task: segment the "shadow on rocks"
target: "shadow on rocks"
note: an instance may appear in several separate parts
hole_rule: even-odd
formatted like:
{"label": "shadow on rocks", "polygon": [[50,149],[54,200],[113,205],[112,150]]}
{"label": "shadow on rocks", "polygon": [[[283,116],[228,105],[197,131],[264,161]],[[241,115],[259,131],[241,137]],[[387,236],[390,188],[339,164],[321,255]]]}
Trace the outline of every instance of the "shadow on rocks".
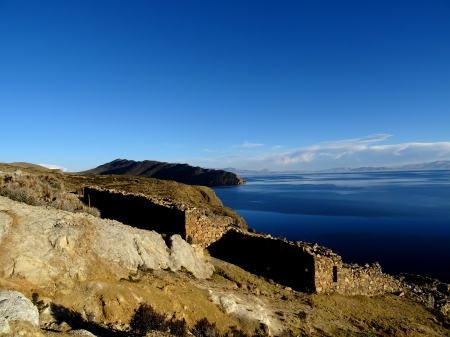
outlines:
{"label": "shadow on rocks", "polygon": [[[101,337],[116,336],[116,337],[129,336],[127,332],[120,331],[116,331],[108,328],[107,326],[100,323],[86,321],[80,313],[70,309],[58,304],[52,303],[50,307],[53,316],[56,320],[57,324],[61,324],[65,322],[74,330],[83,329],[88,331],[97,336]],[[53,330],[52,328],[47,330]]]}

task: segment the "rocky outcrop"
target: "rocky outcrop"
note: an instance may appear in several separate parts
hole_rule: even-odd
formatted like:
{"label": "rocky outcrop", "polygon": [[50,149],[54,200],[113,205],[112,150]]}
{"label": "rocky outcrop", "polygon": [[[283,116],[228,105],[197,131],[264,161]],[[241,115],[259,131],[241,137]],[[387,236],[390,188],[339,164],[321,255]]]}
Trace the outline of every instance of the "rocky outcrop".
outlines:
{"label": "rocky outcrop", "polygon": [[[18,321],[26,321],[30,323],[34,326],[39,326],[39,313],[37,307],[21,293],[16,291],[0,291],[0,322],[3,317],[7,322],[11,320]],[[3,323],[3,330],[9,330],[9,326]],[[0,333],[2,329],[1,327],[2,323],[0,323],[0,331]]]}
{"label": "rocky outcrop", "polygon": [[113,161],[105,164],[93,169],[79,173],[82,174],[111,175],[109,174],[140,176],[148,177],[165,180],[171,180],[191,185],[216,186],[238,185],[245,184],[245,180],[239,177],[234,173],[222,170],[206,169],[198,167],[194,167],[187,164],[179,164],[162,162],[145,160],[146,161],[137,161],[122,159],[117,159]]}
{"label": "rocky outcrop", "polygon": [[450,317],[450,284],[443,283],[436,279],[423,276],[405,273],[401,273],[396,277],[403,283],[403,288],[399,295],[411,298],[417,302],[424,304],[427,308],[436,310],[445,316]]}
{"label": "rocky outcrop", "polygon": [[212,266],[203,259],[201,250],[197,252],[178,236],[170,238],[172,243],[169,248],[160,234],[127,226],[117,221],[96,218],[90,215],[71,213],[50,208],[31,206],[0,197],[0,277],[20,278],[52,294],[55,290],[68,291],[78,282],[91,279],[113,279],[128,278],[129,274],[141,270],[151,269],[155,270],[170,268],[177,271],[183,266],[198,278],[206,278],[212,274]]}
{"label": "rocky outcrop", "polygon": [[[175,270],[179,270],[183,267],[192,272],[196,277],[201,278],[207,278],[211,276],[214,272],[214,268],[212,265],[204,263],[198,259],[197,255],[188,243],[184,240],[178,235],[174,235],[169,239],[171,251],[170,258],[171,264]],[[200,248],[197,252],[201,252]]]}

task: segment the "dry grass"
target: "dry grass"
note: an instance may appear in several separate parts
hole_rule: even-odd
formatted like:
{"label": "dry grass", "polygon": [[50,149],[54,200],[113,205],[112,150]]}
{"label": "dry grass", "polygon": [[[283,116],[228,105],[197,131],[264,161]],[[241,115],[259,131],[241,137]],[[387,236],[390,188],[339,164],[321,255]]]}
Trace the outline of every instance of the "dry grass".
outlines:
{"label": "dry grass", "polygon": [[[300,336],[450,336],[450,322],[444,319],[438,314],[406,298],[389,295],[376,297],[329,295],[309,295],[291,291],[225,262],[211,258],[218,272],[209,280],[195,280],[182,273],[174,273],[159,271],[138,274],[139,283],[118,281],[103,282],[92,295],[89,305],[101,307],[105,320],[113,322],[119,319],[128,323],[137,305],[137,299],[150,303],[160,312],[182,318],[192,327],[199,319],[206,317],[210,322],[214,322],[224,334],[232,324],[240,327],[239,322],[224,313],[209,300],[208,288],[237,293],[243,300],[256,298],[262,301],[267,308],[280,314],[283,324]],[[214,210],[226,212],[212,190],[197,186],[191,186],[148,178],[124,176],[88,176],[64,174],[59,172],[44,172],[35,168],[21,169],[30,173],[49,176],[46,181],[54,179],[62,183],[71,192],[82,186],[89,185],[109,188],[173,199]],[[58,296],[55,301],[81,312],[86,304],[83,300],[86,296],[86,289],[94,289],[90,279],[70,293]],[[0,288],[27,292],[34,288],[23,279],[0,279]],[[0,170],[12,172],[18,167],[0,164]],[[119,296],[125,300],[118,301]]]}
{"label": "dry grass", "polygon": [[240,227],[245,228],[247,227],[244,219],[228,207],[224,207],[221,201],[216,195],[213,190],[208,187],[202,186],[187,185],[173,181],[154,179],[156,178],[137,177],[122,175],[90,175],[60,174],[61,179],[63,180],[65,185],[73,191],[82,186],[91,186],[109,189],[113,189],[130,193],[140,193],[149,196],[179,201],[182,203],[192,206],[209,210],[214,214],[231,216]]}
{"label": "dry grass", "polygon": [[35,206],[49,206],[66,211],[73,212],[84,212],[99,217],[100,213],[98,209],[88,207],[81,202],[76,195],[67,192],[62,182],[54,176],[46,174],[37,175],[25,173],[19,170],[12,173],[6,172],[0,172],[0,196],[8,197],[13,200]]}
{"label": "dry grass", "polygon": [[231,209],[224,206],[212,189],[204,186],[187,185],[173,181],[142,177],[137,177],[125,175],[84,175],[65,173],[59,170],[48,171],[47,169],[36,166],[20,167],[13,165],[0,163],[0,171],[11,172],[19,168],[24,172],[37,175],[43,174],[54,177],[62,182],[68,191],[75,192],[80,188],[87,186],[100,187],[110,189],[114,189],[130,193],[141,193],[145,195],[180,201],[188,205],[208,210],[215,214],[229,216],[233,218],[240,228],[247,228],[245,220]]}

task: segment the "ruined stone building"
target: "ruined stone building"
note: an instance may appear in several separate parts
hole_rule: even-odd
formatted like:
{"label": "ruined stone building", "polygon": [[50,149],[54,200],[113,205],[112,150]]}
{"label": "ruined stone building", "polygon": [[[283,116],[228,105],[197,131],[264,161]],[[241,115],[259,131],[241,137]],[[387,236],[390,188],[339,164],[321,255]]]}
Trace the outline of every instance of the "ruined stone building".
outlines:
{"label": "ruined stone building", "polygon": [[269,235],[251,233],[238,227],[232,217],[215,214],[208,210],[192,207],[172,200],[155,198],[143,195],[128,194],[123,192],[85,187],[84,196],[86,202],[88,195],[90,204],[100,209],[102,217],[118,220],[128,225],[168,235],[179,234],[188,242],[207,248],[212,256],[232,263],[248,271],[300,291],[323,293],[335,292],[348,295],[375,295],[400,290],[400,282],[391,276],[382,272],[379,263],[363,266],[344,264],[342,258],[327,248],[318,245],[301,242],[292,242],[279,238],[273,238]]}

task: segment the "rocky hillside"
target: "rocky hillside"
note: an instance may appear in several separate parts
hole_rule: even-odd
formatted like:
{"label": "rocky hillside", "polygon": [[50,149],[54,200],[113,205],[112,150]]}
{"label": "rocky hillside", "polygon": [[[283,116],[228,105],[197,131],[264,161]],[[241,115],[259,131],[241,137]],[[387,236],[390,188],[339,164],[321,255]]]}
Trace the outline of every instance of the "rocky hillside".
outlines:
{"label": "rocky hillside", "polygon": [[75,193],[84,186],[89,186],[122,191],[126,193],[137,194],[142,194],[151,197],[173,200],[178,203],[207,210],[213,214],[228,216],[233,218],[238,227],[246,229],[247,225],[244,219],[233,210],[224,206],[213,190],[207,186],[188,185],[172,181],[162,180],[153,178],[139,177],[124,175],[89,175],[67,174],[59,170],[43,171],[34,167],[20,167],[9,164],[0,164],[0,171],[8,172],[12,173],[19,168],[25,174],[32,174],[36,176],[40,176],[44,174],[64,183],[65,191]]}
{"label": "rocky hillside", "polygon": [[[176,236],[166,242],[159,234],[130,227],[111,220],[103,220],[87,214],[76,214],[45,207],[27,205],[0,196],[0,299],[0,328],[5,336],[69,336],[76,334],[91,336],[86,330],[98,336],[134,336],[129,323],[140,303],[147,302],[168,319],[185,321],[189,330],[193,331],[203,317],[213,324],[218,333],[230,332],[229,336],[251,336],[257,332],[259,336],[449,336],[450,322],[439,314],[409,299],[404,294],[377,296],[379,297],[305,294],[250,273],[228,263],[208,257]],[[35,314],[28,318],[20,311],[19,302],[26,302],[23,296],[1,291],[19,291],[35,303],[40,311],[38,328]],[[196,334],[196,337],[221,336]],[[170,336],[160,333],[151,336]]]}
{"label": "rocky hillside", "polygon": [[[34,206],[0,196],[0,336],[66,337],[75,335],[98,336],[212,337],[329,336],[450,336],[450,305],[436,310],[435,300],[450,294],[450,286],[430,279],[409,275],[402,275],[403,289],[393,294],[388,293],[377,296],[348,296],[332,293],[326,295],[299,292],[284,284],[279,284],[269,277],[255,275],[227,262],[211,257],[208,252],[195,245],[190,245],[178,235],[164,237],[156,232],[131,227],[114,220],[101,219],[90,214],[64,211],[46,203],[41,206]],[[72,191],[83,185],[107,185],[132,191],[140,188],[163,197],[179,198],[183,200],[220,209],[221,203],[209,188],[147,178],[123,176],[84,176],[55,173],[55,177],[61,180]],[[154,310],[153,316],[138,315],[140,309],[150,307]],[[147,334],[139,332],[136,327],[149,326],[151,320],[153,331]],[[16,187],[13,175],[5,174],[6,181]],[[298,272],[297,266],[284,264],[283,268]],[[14,167],[6,165],[0,167],[10,172]],[[157,317],[159,324],[153,324]]]}
{"label": "rocky hillside", "polygon": [[97,175],[108,175],[112,174],[119,175],[127,175],[148,177],[165,180],[171,180],[190,185],[215,186],[223,186],[244,184],[246,181],[239,177],[234,173],[228,172],[223,170],[207,169],[191,166],[187,164],[178,164],[146,160],[144,161],[137,161],[122,159],[117,159],[113,161],[102,165],[90,170],[79,172],[79,174],[88,175],[94,174]]}

